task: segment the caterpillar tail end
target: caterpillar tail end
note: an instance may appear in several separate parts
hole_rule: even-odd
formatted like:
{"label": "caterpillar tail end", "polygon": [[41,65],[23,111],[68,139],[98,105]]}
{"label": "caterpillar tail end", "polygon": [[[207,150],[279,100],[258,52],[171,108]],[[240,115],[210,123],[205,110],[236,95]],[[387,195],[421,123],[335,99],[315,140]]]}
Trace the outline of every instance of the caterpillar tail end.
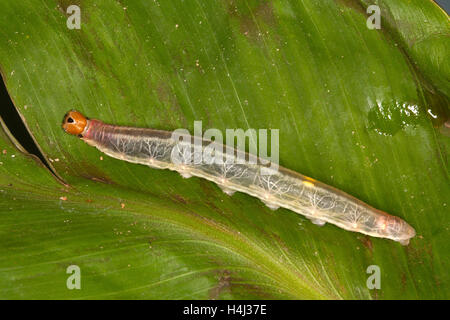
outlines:
{"label": "caterpillar tail end", "polygon": [[401,245],[405,246],[409,245],[411,239],[416,236],[416,232],[415,229],[405,222],[404,225],[403,235],[405,236],[398,240],[398,241]]}

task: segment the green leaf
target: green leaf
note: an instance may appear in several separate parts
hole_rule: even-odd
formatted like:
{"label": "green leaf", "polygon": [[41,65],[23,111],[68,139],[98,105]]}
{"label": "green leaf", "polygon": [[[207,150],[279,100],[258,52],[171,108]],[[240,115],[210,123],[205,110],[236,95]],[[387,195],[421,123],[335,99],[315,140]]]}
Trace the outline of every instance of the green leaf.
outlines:
{"label": "green leaf", "polygon": [[[12,99],[56,177],[38,161],[20,152],[3,132],[0,136],[0,298],[19,298],[232,299],[449,299],[449,185],[448,158],[449,139],[442,124],[448,115],[449,79],[448,59],[449,37],[448,17],[432,1],[375,1],[381,7],[381,30],[366,28],[366,1],[144,1],[5,1],[0,4],[0,69]],[[170,130],[187,127],[192,133],[194,120],[201,120],[204,128],[280,129],[280,164],[345,191],[375,207],[405,219],[418,233],[407,248],[391,240],[373,238],[327,225],[321,228],[286,208],[271,212],[258,200],[244,194],[226,195],[214,184],[197,178],[183,179],[178,174],[112,159],[61,130],[62,117],[69,109],[77,109],[88,116],[114,124]],[[81,7],[81,30],[66,28],[66,9],[72,3]],[[66,268],[77,264],[81,270],[81,290],[68,290]],[[381,272],[381,290],[371,290],[366,286],[368,266],[379,265]]]}

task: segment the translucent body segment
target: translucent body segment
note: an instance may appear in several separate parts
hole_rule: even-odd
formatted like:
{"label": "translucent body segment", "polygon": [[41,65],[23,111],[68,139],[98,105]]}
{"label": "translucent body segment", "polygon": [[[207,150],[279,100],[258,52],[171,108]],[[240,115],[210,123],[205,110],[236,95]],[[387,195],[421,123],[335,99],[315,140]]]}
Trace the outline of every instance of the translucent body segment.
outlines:
{"label": "translucent body segment", "polygon": [[378,210],[347,194],[334,188],[290,170],[280,167],[276,171],[267,170],[268,165],[263,165],[262,159],[223,145],[215,145],[215,152],[206,160],[204,156],[206,148],[211,148],[213,142],[202,140],[199,148],[194,146],[194,138],[187,135],[182,143],[172,138],[171,132],[149,129],[124,127],[108,125],[96,120],[90,120],[82,138],[84,141],[112,157],[130,162],[147,165],[154,168],[175,170],[185,178],[194,176],[213,181],[226,193],[230,195],[237,191],[243,192],[258,198],[273,210],[283,207],[305,216],[318,225],[323,225],[328,222],[344,229],[361,233],[376,237],[388,238],[406,245],[415,234],[414,229],[401,219]]}

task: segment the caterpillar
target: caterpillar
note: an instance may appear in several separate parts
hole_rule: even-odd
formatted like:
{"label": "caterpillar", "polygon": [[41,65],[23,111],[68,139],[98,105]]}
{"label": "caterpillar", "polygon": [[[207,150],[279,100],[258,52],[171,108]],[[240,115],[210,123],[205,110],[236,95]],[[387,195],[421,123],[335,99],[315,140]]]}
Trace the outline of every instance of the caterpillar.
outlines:
{"label": "caterpillar", "polygon": [[[185,179],[194,176],[206,179],[215,183],[227,194],[231,196],[234,192],[239,191],[260,199],[271,209],[275,210],[282,207],[303,215],[317,225],[322,226],[327,222],[349,231],[357,232],[371,236],[390,239],[405,245],[409,245],[409,241],[416,233],[413,227],[400,218],[374,208],[354,197],[333,187],[288,169],[279,166],[277,170],[270,170],[266,161],[248,153],[212,141],[189,135],[174,137],[173,132],[144,128],[129,127],[106,124],[99,120],[87,118],[79,112],[72,110],[65,115],[62,126],[65,132],[77,136],[89,145],[114,158],[159,169],[167,169],[179,172]],[[212,158],[207,161],[194,161],[209,150]],[[213,161],[216,159],[223,159],[223,161]],[[196,143],[200,138],[200,144]]]}

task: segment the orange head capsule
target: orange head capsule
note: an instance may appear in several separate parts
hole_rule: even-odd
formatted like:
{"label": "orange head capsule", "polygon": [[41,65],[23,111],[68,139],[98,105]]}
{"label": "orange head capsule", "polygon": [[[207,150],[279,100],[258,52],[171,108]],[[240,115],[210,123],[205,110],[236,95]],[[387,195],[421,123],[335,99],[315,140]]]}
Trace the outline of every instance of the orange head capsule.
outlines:
{"label": "orange head capsule", "polygon": [[62,127],[65,131],[66,132],[73,135],[81,136],[85,129],[87,125],[88,119],[79,112],[77,111],[69,111],[64,117]]}

